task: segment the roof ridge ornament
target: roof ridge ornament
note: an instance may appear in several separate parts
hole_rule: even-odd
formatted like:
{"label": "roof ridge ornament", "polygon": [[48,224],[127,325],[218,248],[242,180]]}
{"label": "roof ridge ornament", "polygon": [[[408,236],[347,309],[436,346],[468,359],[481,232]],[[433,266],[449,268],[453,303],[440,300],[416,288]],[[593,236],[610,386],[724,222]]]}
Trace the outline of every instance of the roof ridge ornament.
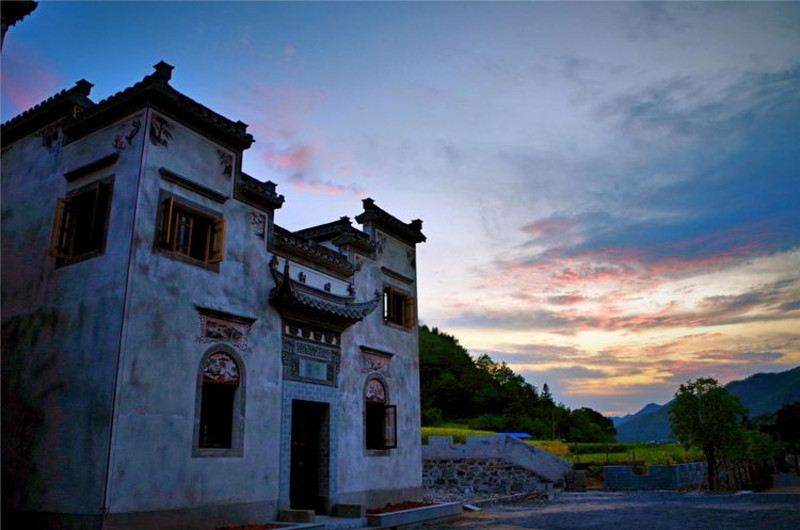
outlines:
{"label": "roof ridge ornament", "polygon": [[168,83],[171,79],[172,70],[175,68],[171,65],[162,60],[152,67],[156,70],[150,77],[155,80],[164,81],[162,82]]}

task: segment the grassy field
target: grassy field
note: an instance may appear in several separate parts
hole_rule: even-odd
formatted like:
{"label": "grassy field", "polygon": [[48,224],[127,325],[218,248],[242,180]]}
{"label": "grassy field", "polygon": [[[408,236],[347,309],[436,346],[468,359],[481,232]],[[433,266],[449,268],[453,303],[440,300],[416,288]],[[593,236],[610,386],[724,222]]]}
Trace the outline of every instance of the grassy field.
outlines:
{"label": "grassy field", "polygon": [[[679,444],[611,444],[567,443],[559,441],[536,440],[528,442],[541,449],[577,464],[584,466],[596,466],[620,464],[655,465],[663,465],[689,462],[702,461],[702,454],[697,450],[688,450]],[[422,427],[422,441],[426,444],[429,436],[452,436],[455,444],[464,444],[467,436],[492,435],[497,433],[489,431],[481,431],[473,430],[457,425],[438,427]]]}
{"label": "grassy field", "polygon": [[466,436],[495,435],[495,432],[487,431],[474,430],[458,426],[443,426],[441,427],[422,427],[422,443],[427,445],[428,437],[431,436],[452,436],[455,444],[466,444]]}
{"label": "grassy field", "polygon": [[697,450],[689,450],[678,444],[586,444],[580,443],[574,444],[555,441],[537,441],[531,442],[533,445],[577,464],[602,465],[625,464],[635,463],[639,465],[665,465],[689,462],[702,461],[702,454]]}

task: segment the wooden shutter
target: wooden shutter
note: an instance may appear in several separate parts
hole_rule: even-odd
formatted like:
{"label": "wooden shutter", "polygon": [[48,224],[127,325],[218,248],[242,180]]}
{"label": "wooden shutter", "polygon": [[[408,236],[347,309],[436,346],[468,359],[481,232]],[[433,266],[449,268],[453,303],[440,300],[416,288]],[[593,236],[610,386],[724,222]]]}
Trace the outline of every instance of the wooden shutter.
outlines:
{"label": "wooden shutter", "polygon": [[162,210],[162,218],[161,231],[159,237],[159,245],[171,249],[174,238],[172,231],[173,215],[174,199],[170,197],[164,200]]}
{"label": "wooden shutter", "polygon": [[50,255],[60,259],[67,259],[71,257],[71,252],[73,225],[74,224],[72,215],[70,211],[70,206],[67,200],[59,198],[56,205],[50,247]]}
{"label": "wooden shutter", "polygon": [[403,300],[403,306],[402,325],[405,327],[413,327],[415,324],[416,311],[415,302],[415,298],[410,296],[406,296]]}
{"label": "wooden shutter", "polygon": [[384,448],[387,449],[397,449],[397,429],[396,406],[392,405],[388,405],[384,407],[384,426],[383,430]]}
{"label": "wooden shutter", "polygon": [[226,222],[224,218],[213,220],[209,229],[206,248],[206,263],[218,263],[223,260],[225,245]]}

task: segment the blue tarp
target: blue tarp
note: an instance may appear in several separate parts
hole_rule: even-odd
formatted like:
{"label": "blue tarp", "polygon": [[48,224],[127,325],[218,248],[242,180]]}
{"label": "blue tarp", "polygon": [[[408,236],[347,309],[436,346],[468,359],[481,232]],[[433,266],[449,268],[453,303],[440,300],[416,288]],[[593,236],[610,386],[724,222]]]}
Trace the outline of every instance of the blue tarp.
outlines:
{"label": "blue tarp", "polygon": [[515,433],[497,433],[498,436],[503,435],[521,439],[532,438],[530,434],[522,432],[519,432]]}

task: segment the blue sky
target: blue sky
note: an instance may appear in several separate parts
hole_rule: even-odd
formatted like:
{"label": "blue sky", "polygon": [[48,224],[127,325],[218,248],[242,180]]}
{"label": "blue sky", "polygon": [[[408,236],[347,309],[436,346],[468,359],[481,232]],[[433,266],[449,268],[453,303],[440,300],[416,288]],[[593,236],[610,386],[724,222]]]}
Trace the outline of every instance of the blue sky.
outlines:
{"label": "blue sky", "polygon": [[428,241],[419,248],[420,319],[456,335],[473,354],[486,353],[505,361],[539,387],[545,382],[567,406],[589,406],[608,413],[631,413],[650,401],[665,402],[686,379],[712,375],[725,382],[761,371],[780,371],[800,363],[800,3],[359,2],[339,3],[213,2],[41,2],[35,12],[8,32],[2,54],[2,121],[84,78],[94,83],[95,102],[139,81],[161,59],[175,66],[171,85],[210,108],[248,124],[257,141],[245,155],[244,169],[258,178],[273,180],[288,199],[276,222],[293,230],[360,212],[360,199],[367,196],[402,219],[422,218]]}

